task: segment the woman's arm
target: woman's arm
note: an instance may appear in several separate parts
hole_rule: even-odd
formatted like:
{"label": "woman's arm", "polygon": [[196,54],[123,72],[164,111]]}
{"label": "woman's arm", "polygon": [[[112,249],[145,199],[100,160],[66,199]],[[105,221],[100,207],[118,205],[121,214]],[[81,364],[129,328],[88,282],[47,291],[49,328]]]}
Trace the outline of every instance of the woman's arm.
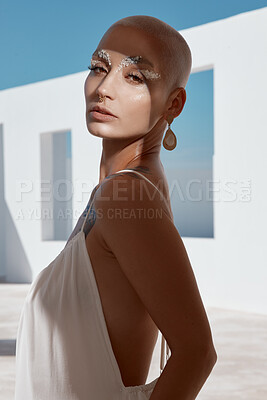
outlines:
{"label": "woman's arm", "polygon": [[114,254],[118,261],[121,268],[157,326],[166,339],[171,351],[171,355],[160,377],[150,398],[152,400],[194,400],[210,373],[217,359],[214,347],[209,323],[189,259],[181,238],[177,230],[168,215],[162,210],[163,202],[159,194],[155,194],[155,190],[148,182],[142,195],[140,180],[125,175],[125,178],[117,177],[106,182],[101,189],[101,195],[96,193],[94,205],[96,212],[102,218],[97,218],[94,229],[97,229],[108,247]]}

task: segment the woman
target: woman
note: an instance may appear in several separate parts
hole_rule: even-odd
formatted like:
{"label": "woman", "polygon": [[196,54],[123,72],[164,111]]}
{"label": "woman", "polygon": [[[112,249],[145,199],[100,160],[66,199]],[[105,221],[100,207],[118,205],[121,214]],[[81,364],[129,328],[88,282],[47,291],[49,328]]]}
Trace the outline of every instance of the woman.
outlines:
{"label": "woman", "polygon": [[[167,182],[159,156],[165,128],[181,113],[186,100],[185,88],[191,69],[191,55],[188,45],[180,34],[170,26],[155,18],[146,16],[131,16],[118,21],[108,29],[92,56],[89,74],[85,82],[86,122],[90,133],[103,139],[99,184],[93,189],[87,208],[79,220],[65,247],[55,260],[39,274],[32,284],[24,305],[17,336],[16,369],[16,400],[100,400],[135,399],[140,400],[195,399],[217,360],[209,324],[187,253],[173,221]],[[161,375],[150,383],[145,384],[159,329],[167,341],[171,354]],[[176,139],[170,128],[164,137],[163,146],[170,150],[176,146]]]}

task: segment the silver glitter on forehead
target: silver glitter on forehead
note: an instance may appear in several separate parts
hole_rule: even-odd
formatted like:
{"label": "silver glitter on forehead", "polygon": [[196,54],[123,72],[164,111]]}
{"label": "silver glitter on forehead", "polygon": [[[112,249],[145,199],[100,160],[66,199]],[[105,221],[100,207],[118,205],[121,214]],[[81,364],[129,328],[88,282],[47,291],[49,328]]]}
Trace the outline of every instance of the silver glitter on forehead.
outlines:
{"label": "silver glitter on forehead", "polygon": [[141,56],[130,57],[128,56],[121,60],[120,64],[118,66],[117,71],[132,64],[138,63],[142,58]]}
{"label": "silver glitter on forehead", "polygon": [[97,53],[97,54],[99,58],[103,58],[108,64],[110,67],[111,63],[110,56],[108,52],[102,49],[101,51],[100,49]]}
{"label": "silver glitter on forehead", "polygon": [[153,71],[147,70],[141,70],[141,71],[145,77],[145,78],[149,80],[154,80],[162,78],[160,74]]}

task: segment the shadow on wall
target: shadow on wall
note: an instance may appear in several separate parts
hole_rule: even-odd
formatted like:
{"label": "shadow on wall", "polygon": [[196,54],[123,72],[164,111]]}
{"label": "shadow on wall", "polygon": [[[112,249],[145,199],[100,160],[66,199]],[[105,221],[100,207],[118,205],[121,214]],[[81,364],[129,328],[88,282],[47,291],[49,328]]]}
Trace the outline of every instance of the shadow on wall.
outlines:
{"label": "shadow on wall", "polygon": [[5,200],[4,170],[3,131],[3,125],[0,123],[0,222],[0,282],[13,283],[32,283],[32,273],[29,262],[21,242],[20,238]]}
{"label": "shadow on wall", "polygon": [[4,222],[6,223],[0,225],[0,237],[4,237],[4,241],[2,243],[0,256],[1,274],[0,276],[1,282],[12,283],[32,283],[32,272],[30,266],[30,264],[23,247],[18,233],[6,203],[1,201],[0,206],[4,213]]}

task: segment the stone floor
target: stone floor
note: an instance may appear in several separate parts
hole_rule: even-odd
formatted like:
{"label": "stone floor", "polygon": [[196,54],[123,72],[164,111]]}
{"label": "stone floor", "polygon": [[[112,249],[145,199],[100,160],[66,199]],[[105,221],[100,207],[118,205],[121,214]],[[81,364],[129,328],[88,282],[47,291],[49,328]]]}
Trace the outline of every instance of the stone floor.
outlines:
{"label": "stone floor", "polygon": [[[215,308],[206,308],[212,331],[218,358],[216,365],[197,397],[198,400],[267,400],[267,316]],[[29,288],[30,284],[0,284],[0,400],[14,400],[15,368],[15,357],[16,335],[19,318],[24,299]],[[147,382],[159,376],[160,334],[155,349]]]}

